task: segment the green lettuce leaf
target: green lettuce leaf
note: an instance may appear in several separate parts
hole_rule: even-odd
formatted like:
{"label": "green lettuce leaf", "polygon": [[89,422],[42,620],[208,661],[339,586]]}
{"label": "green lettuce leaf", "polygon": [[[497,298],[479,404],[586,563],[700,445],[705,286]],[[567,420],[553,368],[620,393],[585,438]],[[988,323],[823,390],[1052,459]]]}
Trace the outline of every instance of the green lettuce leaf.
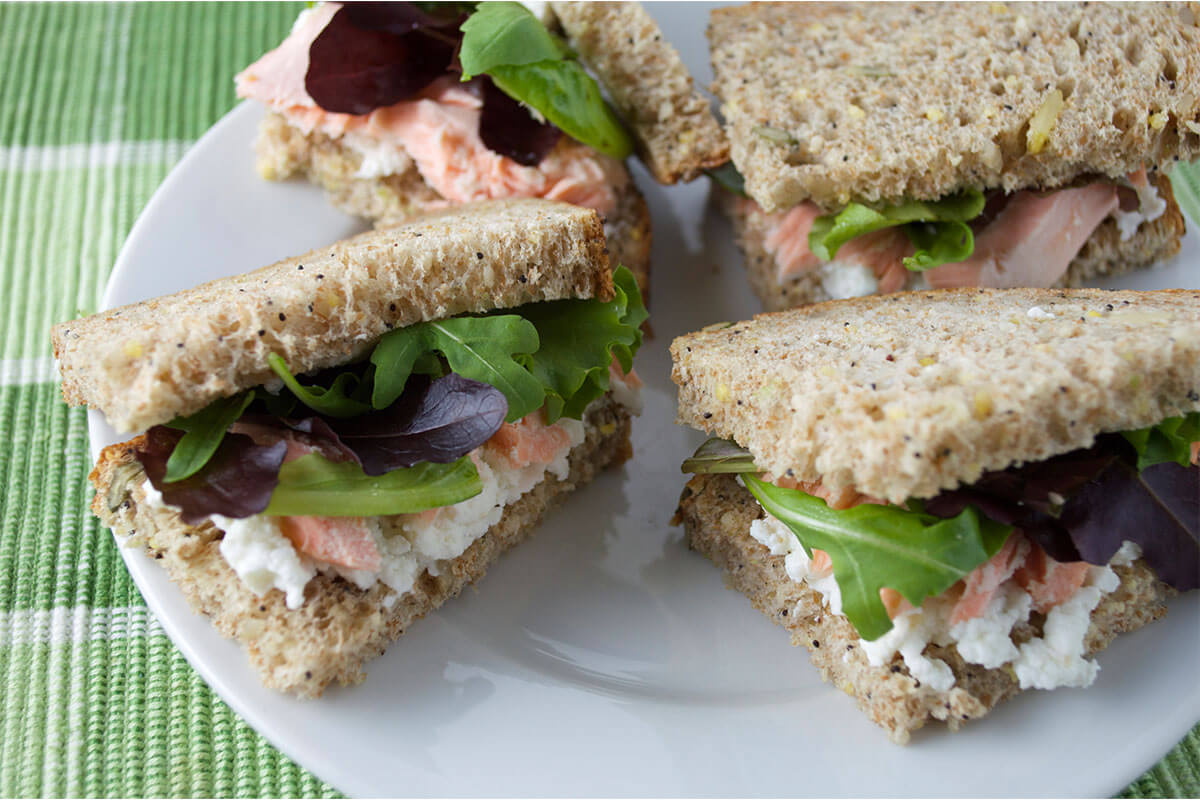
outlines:
{"label": "green lettuce leaf", "polygon": [[759,472],[749,451],[733,442],[717,437],[711,437],[700,446],[691,457],[685,460],[681,467],[681,472],[697,474],[732,473],[752,473]]}
{"label": "green lettuce leaf", "polygon": [[919,608],[926,598],[941,594],[997,552],[1013,529],[989,520],[970,507],[948,520],[898,507],[866,504],[840,511],[830,509],[824,501],[797,490],[781,489],[748,473],[741,478],[767,512],[787,526],[795,534],[810,557],[813,548],[824,550],[831,558],[844,613],[864,640],[873,641],[888,632],[893,626],[878,592],[885,587],[894,589]]}
{"label": "green lettuce leaf", "polygon": [[[842,245],[853,238],[885,228],[903,225],[917,229],[908,235],[919,251],[904,263],[909,269],[927,269],[945,261],[939,259],[952,254],[962,254],[957,260],[963,260],[973,252],[973,236],[965,223],[982,213],[986,199],[978,189],[969,189],[961,193],[932,202],[912,201],[876,208],[853,202],[840,212],[819,217],[814,221],[809,234],[809,247],[823,262],[832,260]],[[920,222],[922,226],[909,226]]]}
{"label": "green lettuce leaf", "polygon": [[449,464],[421,463],[409,468],[400,468],[379,476],[367,476],[354,462],[332,462],[316,454],[309,454],[281,465],[279,481],[263,514],[276,515],[372,516],[419,512],[460,502],[480,493],[482,484],[475,467],[467,455]]}
{"label": "green lettuce leaf", "polygon": [[589,403],[608,391],[610,383],[609,365],[615,356],[626,373],[632,368],[633,357],[642,341],[641,325],[647,316],[634,276],[627,268],[620,266],[613,275],[615,298],[607,303],[591,300],[563,300],[529,305],[521,309],[522,313],[536,328],[541,344],[536,353],[526,359],[527,369],[545,388],[545,409],[548,422],[553,423],[563,416],[579,419]]}
{"label": "green lettuce leaf", "polygon": [[633,143],[621,121],[606,103],[598,86],[577,61],[567,58],[568,50],[549,33],[528,9],[516,2],[483,2],[461,28],[464,34],[459,56],[465,81],[477,74],[489,74],[496,86],[513,99],[532,108],[571,137],[615,158],[624,159],[633,152]]}
{"label": "green lettuce leaf", "polygon": [[388,333],[380,340],[370,358],[376,370],[371,404],[380,409],[390,406],[400,395],[409,376],[420,359],[430,351],[440,352],[448,363],[450,370],[464,377],[491,385],[503,392],[510,406],[505,420],[512,422],[540,408],[544,397],[543,385],[513,356],[528,356],[539,349],[538,331],[531,322],[515,314],[483,317],[460,317],[421,323]]}
{"label": "green lettuce leaf", "polygon": [[1176,201],[1193,223],[1200,225],[1200,161],[1188,164],[1178,163],[1168,173]]}
{"label": "green lettuce leaf", "polygon": [[221,443],[227,430],[242,414],[254,398],[254,392],[245,392],[231,397],[217,400],[191,416],[175,419],[166,426],[186,432],[178,442],[166,463],[165,482],[176,482],[194,475],[209,461]]}
{"label": "green lettuce leaf", "polygon": [[1169,418],[1154,426],[1121,434],[1137,449],[1138,458],[1137,469],[1140,471],[1159,463],[1173,462],[1185,467],[1190,465],[1192,443],[1200,440],[1200,412],[1192,412],[1185,416]]}
{"label": "green lettuce leaf", "polygon": [[354,372],[344,372],[338,375],[328,387],[313,385],[307,386],[300,384],[296,377],[288,369],[282,357],[272,352],[267,358],[269,366],[283,381],[285,385],[300,402],[317,412],[336,418],[347,418],[366,413],[372,409],[371,404],[366,399],[370,384],[369,379]]}
{"label": "green lettuce leaf", "polygon": [[731,160],[716,168],[705,170],[709,177],[726,190],[743,197],[748,196],[745,190],[745,180]]}

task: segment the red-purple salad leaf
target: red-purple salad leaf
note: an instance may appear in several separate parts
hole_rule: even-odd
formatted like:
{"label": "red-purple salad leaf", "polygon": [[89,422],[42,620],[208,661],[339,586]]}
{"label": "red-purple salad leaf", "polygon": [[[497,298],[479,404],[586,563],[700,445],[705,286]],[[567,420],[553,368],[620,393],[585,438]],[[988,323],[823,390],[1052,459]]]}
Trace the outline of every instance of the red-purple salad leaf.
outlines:
{"label": "red-purple salad leaf", "polygon": [[404,34],[397,34],[378,29],[365,29],[356,25],[349,4],[337,11],[310,47],[308,69],[305,78],[306,92],[325,111],[362,115],[412,97],[445,73],[455,54],[456,41],[441,34],[428,35],[420,28]]}
{"label": "red-purple salad leaf", "polygon": [[328,426],[344,446],[354,451],[366,475],[380,475],[397,468],[411,466],[419,462],[449,463],[480,446],[494,435],[504,421],[508,408],[504,393],[491,386],[452,373],[433,381],[424,376],[414,376],[409,379],[401,397],[386,409],[346,420],[327,419]]}
{"label": "red-purple salad leaf", "polygon": [[1056,560],[1106,564],[1125,540],[1138,544],[1146,560],[1162,580],[1182,591],[1200,586],[1200,466],[1184,467],[1172,462],[1151,466],[1138,473],[1138,451],[1120,435],[1100,435],[1093,446],[1037,462],[985,474],[972,485],[946,491],[924,503],[924,511],[944,519],[955,515],[970,504],[995,521],[1016,526],[1036,541]]}
{"label": "red-purple salad leaf", "polygon": [[425,29],[452,28],[451,35],[455,40],[462,38],[457,29],[464,19],[463,10],[450,4],[426,4],[426,10],[413,2],[382,2],[364,1],[348,3],[343,7],[354,26],[364,30],[381,31],[398,35]]}
{"label": "red-purple salad leaf", "polygon": [[164,502],[179,509],[183,520],[189,524],[197,524],[213,514],[239,518],[253,515],[265,509],[278,482],[278,475],[288,447],[282,440],[268,446],[257,445],[250,437],[238,434],[226,434],[213,456],[201,470],[185,479],[169,483],[164,480],[169,456],[184,434],[180,431],[161,426],[154,426],[147,432],[145,443],[134,452],[155,489],[162,494]]}
{"label": "red-purple salad leaf", "polygon": [[482,141],[490,150],[526,166],[536,166],[554,147],[561,136],[561,129],[548,122],[540,122],[521,104],[496,87],[490,78],[483,76],[473,80],[480,84],[483,104],[479,125],[479,131]]}

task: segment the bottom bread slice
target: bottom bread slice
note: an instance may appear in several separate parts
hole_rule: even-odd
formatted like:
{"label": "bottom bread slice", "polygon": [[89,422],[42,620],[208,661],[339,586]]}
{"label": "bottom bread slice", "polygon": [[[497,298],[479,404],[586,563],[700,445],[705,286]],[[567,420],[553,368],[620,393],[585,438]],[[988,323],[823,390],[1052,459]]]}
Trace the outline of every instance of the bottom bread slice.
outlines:
{"label": "bottom bread slice", "polygon": [[[1091,279],[1116,275],[1146,267],[1175,255],[1179,251],[1185,225],[1182,213],[1175,200],[1168,176],[1159,172],[1154,184],[1167,206],[1163,214],[1152,222],[1143,223],[1129,240],[1122,241],[1116,221],[1110,217],[1099,226],[1070,265],[1064,277],[1055,286],[1076,287]],[[796,278],[779,282],[777,262],[765,243],[771,224],[768,215],[730,192],[720,191],[720,202],[733,224],[737,242],[742,253],[749,283],[768,311],[775,311],[832,299],[822,285],[820,271],[813,269]]]}
{"label": "bottom bread slice", "polygon": [[[278,113],[268,112],[260,126],[256,147],[258,170],[266,179],[283,180],[298,174],[325,189],[333,205],[350,214],[369,220],[379,226],[394,224],[429,209],[444,207],[448,202],[423,179],[416,167],[411,162],[403,173],[376,177],[359,177],[362,155],[338,141],[317,132],[307,134],[291,125]],[[624,264],[634,273],[644,294],[649,290],[651,223],[646,202],[626,170],[626,186],[617,194],[617,207],[605,217],[605,230],[612,265]]]}
{"label": "bottom bread slice", "polygon": [[410,592],[396,598],[393,590],[380,583],[365,591],[339,578],[321,572],[307,584],[303,606],[289,610],[283,593],[276,588],[259,598],[241,581],[218,550],[222,532],[209,523],[188,526],[172,508],[146,503],[142,486],[147,478],[133,455],[137,440],[105,448],[90,477],[97,490],[92,509],[126,544],[144,547],[147,554],[159,560],[195,610],[210,617],[219,632],[242,643],[256,672],[266,686],[306,697],[318,697],[330,683],[355,684],[365,677],[364,662],[379,655],[415,621],[435,609],[483,575],[500,554],[529,537],[546,511],[571,491],[589,482],[602,468],[625,461],[631,454],[629,412],[609,398],[594,405],[586,417],[586,438],[569,455],[570,473],[564,481],[548,473],[540,483],[506,508],[500,520],[458,557],[439,564],[439,575],[421,574]]}
{"label": "bottom bread slice", "polygon": [[[907,743],[911,733],[931,720],[942,720],[954,731],[965,721],[982,717],[1001,701],[1021,691],[1010,670],[1003,667],[990,669],[965,662],[953,646],[929,645],[925,653],[947,663],[955,675],[955,686],[942,692],[914,679],[899,655],[883,666],[871,666],[851,624],[844,616],[832,614],[817,591],[788,577],[782,556],[774,556],[749,534],[750,524],[764,513],[754,497],[731,475],[699,475],[690,480],[683,491],[676,518],[685,528],[688,545],[724,570],[728,582],[771,619],[791,632],[793,644],[804,644],[823,678],[856,699],[857,705],[897,743]],[[1105,596],[1093,612],[1084,647],[1089,657],[1104,648],[1120,633],[1132,631],[1166,613],[1165,599],[1172,591],[1139,560],[1128,567],[1113,567],[1120,579],[1120,587]],[[1014,641],[1020,642],[1041,634],[1040,622],[1032,620],[1013,629]]]}

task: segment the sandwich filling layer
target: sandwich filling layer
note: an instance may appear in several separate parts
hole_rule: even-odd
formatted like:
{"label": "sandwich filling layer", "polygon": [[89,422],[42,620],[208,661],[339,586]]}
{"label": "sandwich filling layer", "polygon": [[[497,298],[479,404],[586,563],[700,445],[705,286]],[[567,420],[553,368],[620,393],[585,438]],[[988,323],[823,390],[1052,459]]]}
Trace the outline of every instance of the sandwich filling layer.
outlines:
{"label": "sandwich filling layer", "polygon": [[449,203],[508,197],[542,197],[592,208],[605,215],[616,207],[618,193],[628,178],[619,161],[563,136],[547,156],[535,166],[525,166],[486,147],[478,131],[483,101],[449,75],[437,79],[414,97],[362,114],[337,113],[322,109],[304,87],[311,45],[341,7],[335,3],[326,3],[302,12],[285,42],[237,75],[237,96],[257,101],[284,116],[288,123],[306,135],[320,133],[338,141],[362,157],[357,177],[372,178],[402,174],[413,164],[423,179]]}
{"label": "sandwich filling layer", "polygon": [[1008,196],[997,192],[988,197],[984,210],[969,223],[973,231],[973,250],[964,258],[917,271],[905,266],[918,249],[901,227],[887,227],[855,236],[836,250],[835,258],[823,261],[810,245],[815,224],[825,213],[815,204],[807,201],[790,209],[767,215],[751,199],[743,198],[746,210],[763,214],[767,222],[764,246],[776,261],[776,281],[783,285],[816,270],[825,293],[833,299],[924,288],[990,287],[1048,287],[1058,283],[1091,235],[1107,218],[1115,219],[1122,243],[1132,238],[1143,223],[1152,222],[1165,214],[1167,204],[1143,169],[1131,174],[1120,184],[1104,181],[1048,192],[1021,191]]}

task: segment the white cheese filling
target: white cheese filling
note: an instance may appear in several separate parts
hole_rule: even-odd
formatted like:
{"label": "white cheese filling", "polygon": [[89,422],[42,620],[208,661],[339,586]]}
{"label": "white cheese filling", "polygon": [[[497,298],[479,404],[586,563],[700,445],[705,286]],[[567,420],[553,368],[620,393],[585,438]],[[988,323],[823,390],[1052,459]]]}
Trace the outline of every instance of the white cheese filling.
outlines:
{"label": "white cheese filling", "polygon": [[1112,213],[1120,233],[1120,240],[1124,242],[1132,238],[1143,222],[1151,222],[1161,217],[1166,211],[1167,203],[1160,195],[1156,187],[1147,180],[1143,184],[1138,185],[1128,181],[1127,185],[1131,186],[1137,193],[1138,201],[1138,209],[1127,212],[1118,209]]}
{"label": "white cheese filling", "polygon": [[839,261],[835,259],[819,266],[819,279],[822,287],[830,299],[845,299],[876,294],[878,282],[871,267],[856,263]]}
{"label": "white cheese filling", "polygon": [[[1139,547],[1126,541],[1107,566],[1090,567],[1082,589],[1047,613],[1042,636],[1017,646],[1010,637],[1013,627],[1029,619],[1033,597],[1014,583],[1004,585],[981,616],[952,625],[950,619],[954,604],[943,597],[928,599],[921,607],[905,611],[894,618],[892,630],[876,640],[859,642],[871,665],[882,666],[899,653],[913,677],[936,690],[946,691],[956,683],[949,665],[924,653],[929,644],[954,645],[964,660],[990,669],[1010,665],[1022,688],[1086,687],[1094,681],[1100,666],[1084,656],[1086,634],[1090,623],[1090,615],[1104,596],[1120,586],[1112,565],[1128,565],[1141,555]],[[768,515],[752,523],[749,534],[775,555],[785,555],[785,567],[791,580],[804,583],[819,592],[831,613],[842,614],[840,591],[831,571],[814,571],[797,537],[780,521]]]}

